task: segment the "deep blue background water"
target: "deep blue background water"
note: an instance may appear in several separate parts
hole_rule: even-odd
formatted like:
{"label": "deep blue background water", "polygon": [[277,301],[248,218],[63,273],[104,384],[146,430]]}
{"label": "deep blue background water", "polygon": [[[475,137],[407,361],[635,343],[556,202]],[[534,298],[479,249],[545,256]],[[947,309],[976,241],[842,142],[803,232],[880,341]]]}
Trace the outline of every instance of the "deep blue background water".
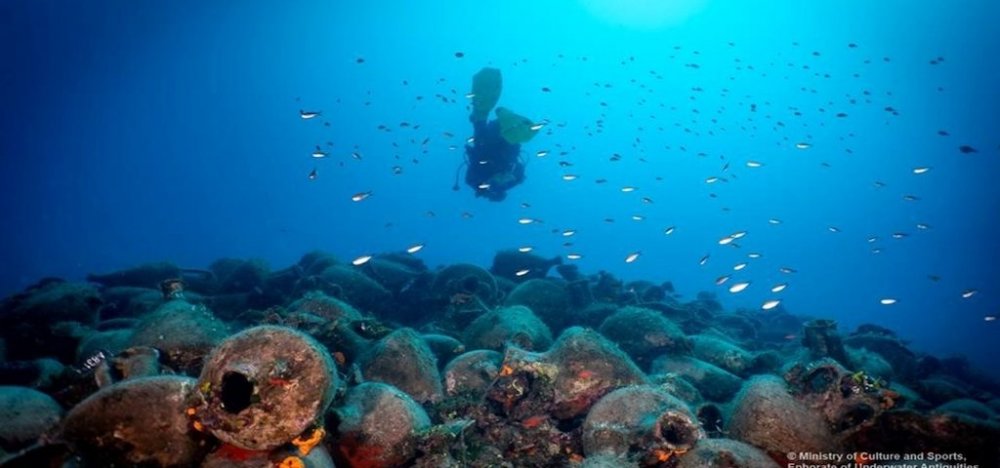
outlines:
{"label": "deep blue background water", "polygon": [[[199,268],[223,256],[264,258],[278,269],[317,247],[348,258],[426,243],[419,255],[432,266],[455,262],[488,263],[496,249],[531,245],[544,256],[579,252],[584,272],[606,269],[626,279],[670,280],[688,299],[701,290],[716,291],[727,306],[754,308],[775,296],[792,312],[836,318],[845,330],[869,321],[895,329],[918,349],[941,353],[961,352],[995,372],[999,322],[985,322],[983,316],[1000,314],[997,175],[1000,164],[997,7],[995,2],[819,1],[732,2],[687,0],[654,7],[642,1],[366,2],[164,2],[9,0],[0,4],[0,89],[3,95],[0,184],[3,188],[0,293],[9,294],[45,276],[76,278],[159,259]],[[500,104],[550,125],[525,147],[528,179],[501,204],[450,190],[465,138],[471,135],[466,98],[472,74],[485,65],[503,69],[505,85]],[[736,296],[712,284],[753,251],[763,255],[733,277],[752,281],[750,288]],[[720,237],[746,229],[740,248],[717,245]],[[316,144],[329,149],[330,157],[316,162],[309,155]],[[323,118],[303,121],[298,109],[323,110]],[[779,296],[769,293],[771,285],[787,281],[791,286]],[[355,204],[350,195],[371,190],[371,198]],[[518,225],[522,215],[544,220],[543,224]],[[644,255],[629,265],[623,257],[639,249]],[[893,307],[878,304],[885,296],[899,299]],[[979,153],[961,154],[960,145],[972,145]],[[551,231],[577,229],[572,239]],[[783,265],[799,271],[791,276],[777,272]],[[965,300],[960,293],[972,287],[979,293]],[[712,175],[729,182],[704,183]]]}

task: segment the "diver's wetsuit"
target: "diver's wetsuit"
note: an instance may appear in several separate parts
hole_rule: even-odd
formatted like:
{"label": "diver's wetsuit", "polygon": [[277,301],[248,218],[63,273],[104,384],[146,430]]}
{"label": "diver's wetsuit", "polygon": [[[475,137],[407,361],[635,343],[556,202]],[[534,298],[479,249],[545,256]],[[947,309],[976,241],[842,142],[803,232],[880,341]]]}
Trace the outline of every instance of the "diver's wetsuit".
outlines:
{"label": "diver's wetsuit", "polygon": [[[465,149],[468,163],[465,180],[467,184],[475,190],[477,197],[484,196],[493,201],[502,201],[506,196],[506,191],[524,181],[525,177],[524,165],[519,158],[521,145],[508,143],[500,134],[499,124],[495,120],[490,122],[482,121],[473,121],[474,131],[474,142],[472,146],[467,145]],[[483,189],[484,184],[489,185]]]}

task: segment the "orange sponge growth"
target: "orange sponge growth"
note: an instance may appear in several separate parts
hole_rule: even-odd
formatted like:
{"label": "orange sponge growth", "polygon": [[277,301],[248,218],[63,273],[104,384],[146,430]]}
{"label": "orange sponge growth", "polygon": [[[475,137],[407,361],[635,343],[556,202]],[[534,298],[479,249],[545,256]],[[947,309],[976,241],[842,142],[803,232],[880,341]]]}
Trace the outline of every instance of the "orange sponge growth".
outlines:
{"label": "orange sponge growth", "polygon": [[293,456],[289,456],[282,460],[277,466],[279,468],[305,468],[305,465],[301,458]]}
{"label": "orange sponge growth", "polygon": [[308,454],[316,445],[320,443],[325,435],[325,430],[322,428],[315,428],[307,437],[305,434],[301,435],[293,440],[291,443],[297,447],[300,455],[304,456]]}

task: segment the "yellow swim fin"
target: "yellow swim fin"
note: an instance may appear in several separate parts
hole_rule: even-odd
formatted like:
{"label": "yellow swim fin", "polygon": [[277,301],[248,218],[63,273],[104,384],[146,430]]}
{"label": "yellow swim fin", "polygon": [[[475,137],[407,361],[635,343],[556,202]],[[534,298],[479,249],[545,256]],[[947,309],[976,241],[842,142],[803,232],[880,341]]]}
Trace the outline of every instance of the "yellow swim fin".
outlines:
{"label": "yellow swim fin", "polygon": [[473,107],[471,117],[473,121],[485,121],[488,117],[489,113],[498,102],[502,89],[502,78],[500,70],[495,68],[485,67],[473,76],[472,93],[472,105]]}
{"label": "yellow swim fin", "polygon": [[517,114],[504,107],[497,107],[496,112],[497,120],[499,124],[501,136],[508,142],[512,144],[519,144],[524,143],[530,140],[539,132],[533,121],[525,117]]}

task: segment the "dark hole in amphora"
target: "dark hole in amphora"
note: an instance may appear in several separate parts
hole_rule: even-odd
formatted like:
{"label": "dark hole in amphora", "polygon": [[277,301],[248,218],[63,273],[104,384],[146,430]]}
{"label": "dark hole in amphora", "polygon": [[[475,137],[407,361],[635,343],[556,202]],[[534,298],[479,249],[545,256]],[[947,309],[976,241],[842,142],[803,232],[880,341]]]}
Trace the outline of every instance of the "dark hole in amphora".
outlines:
{"label": "dark hole in amphora", "polygon": [[224,408],[228,413],[237,414],[251,405],[254,386],[246,376],[237,372],[229,372],[223,375],[221,386],[221,400]]}

